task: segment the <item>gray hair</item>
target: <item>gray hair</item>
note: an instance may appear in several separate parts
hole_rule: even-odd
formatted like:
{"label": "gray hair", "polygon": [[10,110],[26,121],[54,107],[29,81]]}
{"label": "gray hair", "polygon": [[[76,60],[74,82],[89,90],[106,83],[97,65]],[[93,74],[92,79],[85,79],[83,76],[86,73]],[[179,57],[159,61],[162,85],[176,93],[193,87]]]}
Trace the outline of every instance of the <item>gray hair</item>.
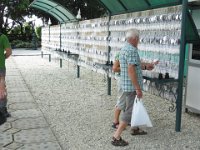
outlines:
{"label": "gray hair", "polygon": [[126,34],[126,40],[129,40],[131,38],[135,38],[133,39],[138,38],[139,38],[139,31],[136,29],[130,29],[132,30],[128,30]]}

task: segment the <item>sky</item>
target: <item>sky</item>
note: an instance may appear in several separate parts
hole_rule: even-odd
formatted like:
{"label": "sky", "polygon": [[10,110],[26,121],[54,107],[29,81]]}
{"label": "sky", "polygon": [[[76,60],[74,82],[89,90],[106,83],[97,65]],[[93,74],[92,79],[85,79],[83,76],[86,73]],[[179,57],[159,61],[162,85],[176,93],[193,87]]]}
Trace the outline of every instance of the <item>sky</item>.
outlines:
{"label": "sky", "polygon": [[[38,18],[37,16],[33,15],[31,18],[27,17],[23,18],[27,21],[25,22],[35,21],[35,25],[36,27],[43,26],[43,24],[42,19]],[[7,22],[12,23],[12,20],[10,19],[7,20],[9,21]],[[4,19],[6,19],[5,16]],[[11,25],[11,24],[10,23],[10,25]]]}
{"label": "sky", "polygon": [[43,24],[42,20],[36,16],[34,14],[31,18],[27,17],[25,17],[25,19],[27,22],[34,21],[35,21],[35,26],[38,26],[36,27],[40,26],[44,25]]}

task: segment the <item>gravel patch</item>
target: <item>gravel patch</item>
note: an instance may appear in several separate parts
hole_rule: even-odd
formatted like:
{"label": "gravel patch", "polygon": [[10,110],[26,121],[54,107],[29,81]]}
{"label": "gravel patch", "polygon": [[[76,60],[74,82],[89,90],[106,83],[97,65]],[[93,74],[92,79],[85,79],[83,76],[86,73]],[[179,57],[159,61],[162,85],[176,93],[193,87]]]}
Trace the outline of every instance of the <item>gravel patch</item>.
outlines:
{"label": "gravel patch", "polygon": [[[113,119],[113,112],[116,101],[117,89],[116,80],[112,79],[112,96],[107,96],[107,88],[106,77],[102,75],[80,67],[80,78],[76,78],[76,68],[73,64],[63,60],[63,68],[59,68],[59,60],[52,59],[52,62],[48,62],[48,57],[44,58],[32,56],[14,57],[7,61],[8,64],[14,61],[21,73],[38,106],[41,110],[51,127],[60,144],[64,150],[115,150],[119,149],[128,150],[133,149],[140,150],[156,150],[172,150],[196,150],[200,149],[200,117],[191,113],[182,113],[182,132],[175,132],[175,112],[169,112],[170,102],[161,98],[144,92],[144,103],[150,115],[154,127],[147,130],[148,134],[144,136],[130,136],[130,127],[127,127],[122,136],[129,142],[129,146],[122,148],[113,147],[110,143],[114,130],[110,127]],[[14,67],[6,68],[10,70]]]}

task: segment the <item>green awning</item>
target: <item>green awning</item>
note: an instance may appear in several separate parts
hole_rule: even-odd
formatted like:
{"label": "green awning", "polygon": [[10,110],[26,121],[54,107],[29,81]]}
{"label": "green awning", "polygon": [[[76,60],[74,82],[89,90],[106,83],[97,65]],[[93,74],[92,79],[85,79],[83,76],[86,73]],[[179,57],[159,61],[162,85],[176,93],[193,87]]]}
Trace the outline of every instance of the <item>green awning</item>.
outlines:
{"label": "green awning", "polygon": [[31,7],[38,9],[39,9],[49,14],[59,21],[60,23],[72,21],[75,21],[76,19],[74,15],[61,5],[51,0],[35,0],[30,4],[30,8]]}
{"label": "green awning", "polygon": [[186,30],[185,28],[186,32],[186,42],[189,43],[198,43],[200,42],[200,38],[198,32],[198,31],[195,24],[189,11],[187,11],[186,20]]}
{"label": "green awning", "polygon": [[142,11],[150,9],[165,7],[167,7],[181,4],[181,0],[100,0],[100,1],[107,9],[110,13],[112,15],[116,15],[118,14],[131,12]]}

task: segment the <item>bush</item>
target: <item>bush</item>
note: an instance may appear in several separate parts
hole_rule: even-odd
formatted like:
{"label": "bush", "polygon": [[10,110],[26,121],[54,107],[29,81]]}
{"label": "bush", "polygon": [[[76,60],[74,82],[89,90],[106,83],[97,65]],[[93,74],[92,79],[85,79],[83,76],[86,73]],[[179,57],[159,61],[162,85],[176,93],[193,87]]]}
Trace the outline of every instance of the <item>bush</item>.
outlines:
{"label": "bush", "polygon": [[20,40],[13,40],[11,43],[12,48],[14,46],[15,47],[18,43],[22,43],[24,41]]}
{"label": "bush", "polygon": [[33,48],[34,47],[33,43],[29,42],[24,42],[20,40],[14,40],[14,42],[13,40],[11,44],[12,48]]}
{"label": "bush", "polygon": [[35,30],[36,35],[39,40],[41,40],[41,29],[43,28],[39,27],[36,27]]}

